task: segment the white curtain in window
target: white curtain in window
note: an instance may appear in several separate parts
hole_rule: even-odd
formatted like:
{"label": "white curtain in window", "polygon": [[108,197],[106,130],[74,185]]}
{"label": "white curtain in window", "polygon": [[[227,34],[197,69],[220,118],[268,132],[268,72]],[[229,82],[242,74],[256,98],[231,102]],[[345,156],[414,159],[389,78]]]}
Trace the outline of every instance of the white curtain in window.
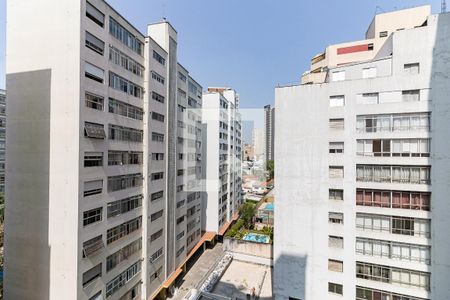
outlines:
{"label": "white curtain in window", "polygon": [[412,183],[420,183],[420,179],[421,175],[420,172],[420,168],[411,168],[410,170],[411,174],[410,181]]}

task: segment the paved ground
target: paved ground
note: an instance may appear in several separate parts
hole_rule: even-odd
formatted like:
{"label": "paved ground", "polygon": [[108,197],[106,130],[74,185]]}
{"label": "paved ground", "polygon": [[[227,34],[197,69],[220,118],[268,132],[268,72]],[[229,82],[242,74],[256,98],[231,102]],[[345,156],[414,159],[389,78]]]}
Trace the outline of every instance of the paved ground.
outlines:
{"label": "paved ground", "polygon": [[257,296],[259,294],[260,299],[263,300],[272,299],[272,283],[271,268],[267,266],[235,260],[234,259],[220,280],[215,286],[212,293],[228,297],[234,299],[247,299],[247,294],[252,294],[253,287]]}
{"label": "paved ground", "polygon": [[223,249],[221,243],[217,243],[214,248],[206,250],[197,260],[178,283],[179,288],[173,297],[168,297],[168,299],[179,300],[183,299],[184,297],[191,289],[196,287],[199,283],[201,281],[205,279],[204,277],[206,273],[210,270],[223,255]]}

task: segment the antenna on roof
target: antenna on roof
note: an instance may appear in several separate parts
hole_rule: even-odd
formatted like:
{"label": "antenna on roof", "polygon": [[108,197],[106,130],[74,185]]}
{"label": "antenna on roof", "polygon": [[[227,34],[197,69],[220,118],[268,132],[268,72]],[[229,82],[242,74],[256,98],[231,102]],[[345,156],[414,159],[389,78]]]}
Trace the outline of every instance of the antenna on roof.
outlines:
{"label": "antenna on roof", "polygon": [[441,13],[446,13],[446,0],[442,0],[441,3]]}

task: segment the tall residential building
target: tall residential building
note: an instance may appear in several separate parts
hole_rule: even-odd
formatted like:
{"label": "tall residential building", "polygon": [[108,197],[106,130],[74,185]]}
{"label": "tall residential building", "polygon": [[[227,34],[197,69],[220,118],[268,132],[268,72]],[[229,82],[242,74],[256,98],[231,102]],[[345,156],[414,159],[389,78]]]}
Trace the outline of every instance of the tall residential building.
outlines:
{"label": "tall residential building", "polygon": [[233,219],[236,219],[238,210],[243,201],[241,190],[242,176],[242,169],[241,165],[242,153],[242,137],[241,118],[238,103],[239,96],[232,88],[208,88],[208,92],[203,93],[203,118],[205,135],[203,135],[204,154],[208,162],[204,171],[204,178],[206,178],[206,193],[203,204],[205,208],[206,217],[203,225],[206,231],[223,235]]}
{"label": "tall residential building", "polygon": [[4,194],[5,190],[5,156],[6,136],[6,91],[4,90],[0,90],[0,193]]}
{"label": "tall residential building", "polygon": [[[450,206],[447,199],[450,192],[450,141],[448,134],[450,115],[450,88],[448,63],[450,59],[450,14],[430,15],[430,7],[426,6],[377,15],[368,30],[370,41],[347,43],[354,46],[329,46],[325,58],[345,63],[328,63],[323,82],[276,88],[276,111],[282,117],[276,120],[276,148],[277,207],[275,211],[274,292],[275,299],[350,299],[435,300],[448,299],[450,294],[450,261],[448,257],[450,246]],[[373,43],[373,48],[366,43]]]}
{"label": "tall residential building", "polygon": [[264,159],[265,153],[265,147],[264,130],[261,128],[253,128],[252,133],[252,142],[254,149],[254,160],[260,160]]}
{"label": "tall residential building", "polygon": [[265,160],[274,160],[274,144],[275,122],[275,108],[270,105],[266,105],[265,107],[264,105],[264,119],[265,125],[264,130],[265,130],[264,134],[265,146]]}
{"label": "tall residential building", "polygon": [[166,21],[148,25],[148,34],[143,34],[103,0],[73,1],[43,0],[36,2],[15,0],[7,2],[7,63],[8,113],[11,120],[7,125],[9,140],[7,146],[5,265],[5,299],[151,299],[165,290],[182,270],[180,268],[200,239],[202,195],[198,187],[202,170],[201,118],[202,88],[177,61],[177,31]]}

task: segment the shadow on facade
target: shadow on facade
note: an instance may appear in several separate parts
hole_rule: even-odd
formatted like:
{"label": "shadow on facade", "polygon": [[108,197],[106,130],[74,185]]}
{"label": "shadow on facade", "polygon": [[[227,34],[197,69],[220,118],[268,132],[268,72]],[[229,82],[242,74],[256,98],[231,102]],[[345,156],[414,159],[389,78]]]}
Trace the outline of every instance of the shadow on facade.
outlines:
{"label": "shadow on facade", "polygon": [[307,256],[299,256],[291,254],[282,254],[274,260],[272,288],[274,299],[278,300],[291,299],[305,300],[306,279]]}

